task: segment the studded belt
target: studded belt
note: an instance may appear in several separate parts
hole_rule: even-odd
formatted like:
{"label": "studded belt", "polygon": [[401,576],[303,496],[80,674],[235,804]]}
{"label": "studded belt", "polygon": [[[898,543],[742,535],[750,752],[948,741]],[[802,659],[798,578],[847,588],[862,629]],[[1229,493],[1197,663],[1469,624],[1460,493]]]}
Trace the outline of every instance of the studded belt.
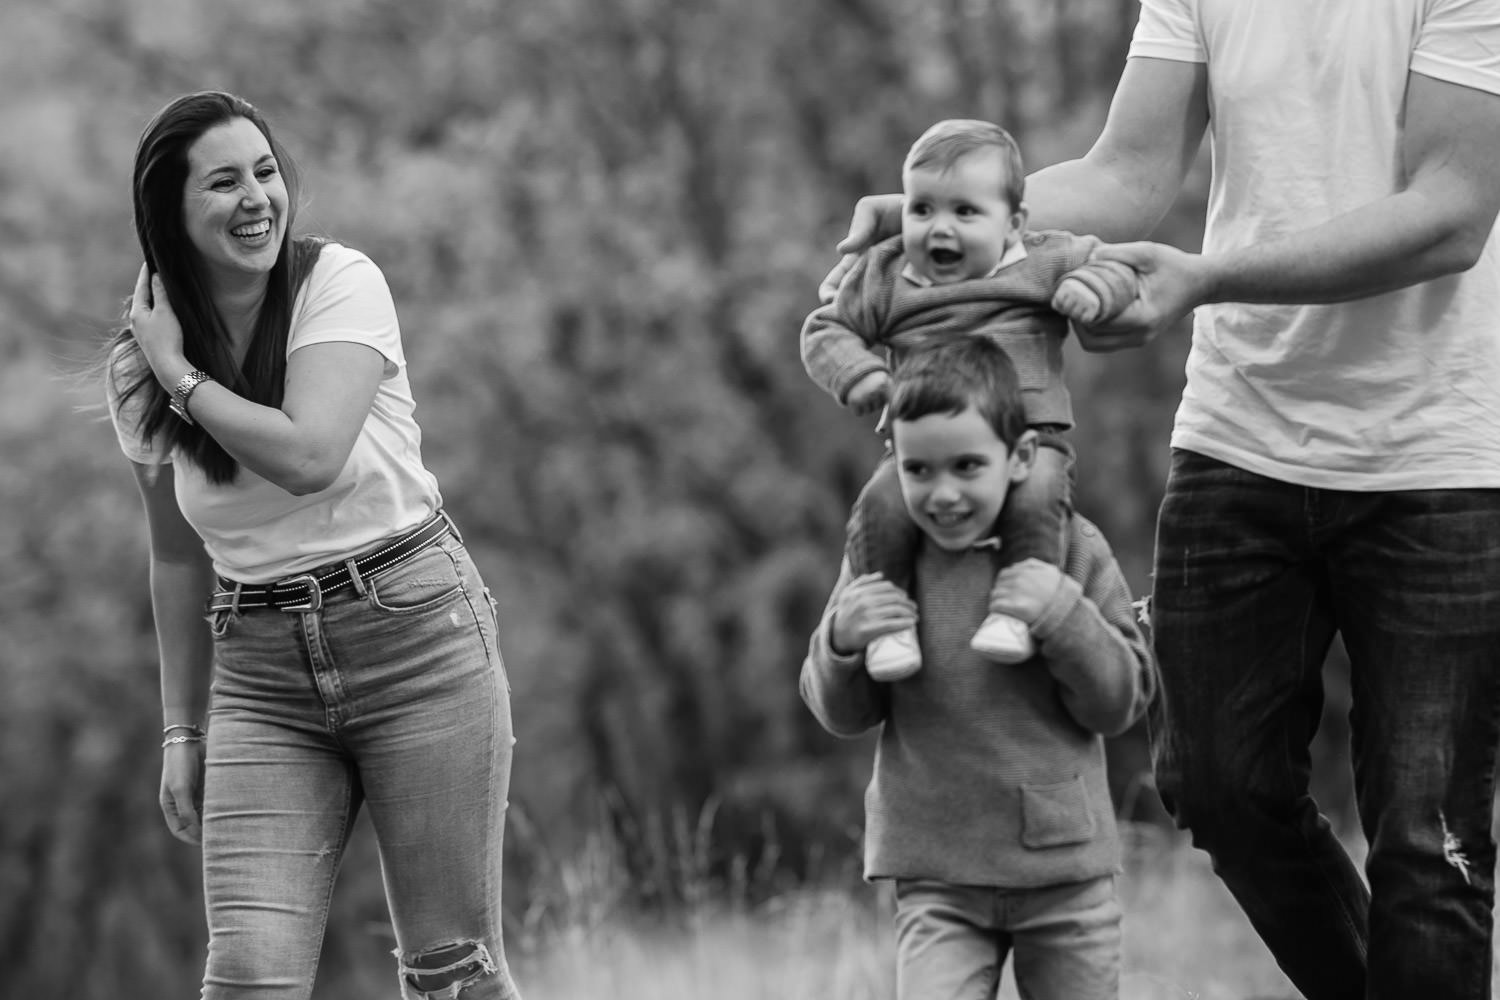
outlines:
{"label": "studded belt", "polygon": [[454,529],[446,513],[440,512],[410,531],[389,540],[363,556],[265,584],[241,584],[225,580],[220,581],[223,591],[213,595],[206,608],[210,613],[225,610],[243,611],[260,608],[270,608],[283,611],[318,611],[325,596],[353,585],[355,581],[402,564]]}

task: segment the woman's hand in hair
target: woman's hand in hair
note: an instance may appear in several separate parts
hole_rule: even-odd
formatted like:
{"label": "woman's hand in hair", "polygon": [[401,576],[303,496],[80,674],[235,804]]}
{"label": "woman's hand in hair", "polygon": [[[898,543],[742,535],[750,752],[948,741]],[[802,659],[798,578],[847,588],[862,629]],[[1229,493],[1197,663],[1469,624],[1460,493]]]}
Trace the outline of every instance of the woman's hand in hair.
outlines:
{"label": "woman's hand in hair", "polygon": [[160,383],[169,390],[180,378],[191,370],[183,352],[183,337],[181,325],[167,298],[163,282],[158,274],[151,272],[143,263],[134,289],[129,316],[133,335]]}

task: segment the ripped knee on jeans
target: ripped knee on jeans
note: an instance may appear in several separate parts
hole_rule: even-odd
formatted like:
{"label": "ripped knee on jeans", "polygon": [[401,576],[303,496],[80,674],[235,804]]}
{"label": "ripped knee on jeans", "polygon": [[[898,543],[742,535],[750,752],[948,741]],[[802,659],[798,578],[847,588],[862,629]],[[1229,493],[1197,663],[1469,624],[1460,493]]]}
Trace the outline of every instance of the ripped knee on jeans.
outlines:
{"label": "ripped knee on jeans", "polygon": [[497,965],[483,942],[475,940],[464,940],[404,956],[398,950],[397,954],[404,993],[419,1000],[453,1000],[459,996],[460,992],[484,976],[497,974]]}

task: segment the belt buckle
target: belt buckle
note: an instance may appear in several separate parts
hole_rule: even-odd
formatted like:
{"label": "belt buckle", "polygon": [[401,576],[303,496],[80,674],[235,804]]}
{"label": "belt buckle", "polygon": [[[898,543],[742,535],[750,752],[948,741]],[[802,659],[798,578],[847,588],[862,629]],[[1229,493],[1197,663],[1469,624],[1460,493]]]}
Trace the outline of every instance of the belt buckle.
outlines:
{"label": "belt buckle", "polygon": [[285,612],[315,612],[320,611],[323,605],[322,590],[316,577],[311,574],[301,574],[278,582],[279,586],[293,585],[306,582],[309,592],[309,596],[305,604],[283,605],[277,605],[278,610]]}

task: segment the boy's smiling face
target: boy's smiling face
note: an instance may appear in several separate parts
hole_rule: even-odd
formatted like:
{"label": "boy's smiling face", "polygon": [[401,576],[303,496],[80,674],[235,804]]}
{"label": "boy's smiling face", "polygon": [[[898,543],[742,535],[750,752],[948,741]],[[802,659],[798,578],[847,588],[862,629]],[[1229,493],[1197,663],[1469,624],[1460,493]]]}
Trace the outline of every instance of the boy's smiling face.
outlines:
{"label": "boy's smiling face", "polygon": [[960,551],[991,535],[1011,485],[1027,478],[1035,452],[1035,433],[1027,431],[1012,451],[997,435],[986,419],[971,404],[958,413],[933,413],[914,420],[893,420],[892,432],[900,484],[909,514],[929,539],[945,550]]}
{"label": "boy's smiling face", "polygon": [[947,169],[935,166],[908,169],[903,177],[904,197],[902,221],[903,249],[908,260],[918,273],[938,286],[989,275],[1025,227],[1025,208],[1011,205],[1006,195],[1006,166],[998,149],[986,148],[964,154]]}

